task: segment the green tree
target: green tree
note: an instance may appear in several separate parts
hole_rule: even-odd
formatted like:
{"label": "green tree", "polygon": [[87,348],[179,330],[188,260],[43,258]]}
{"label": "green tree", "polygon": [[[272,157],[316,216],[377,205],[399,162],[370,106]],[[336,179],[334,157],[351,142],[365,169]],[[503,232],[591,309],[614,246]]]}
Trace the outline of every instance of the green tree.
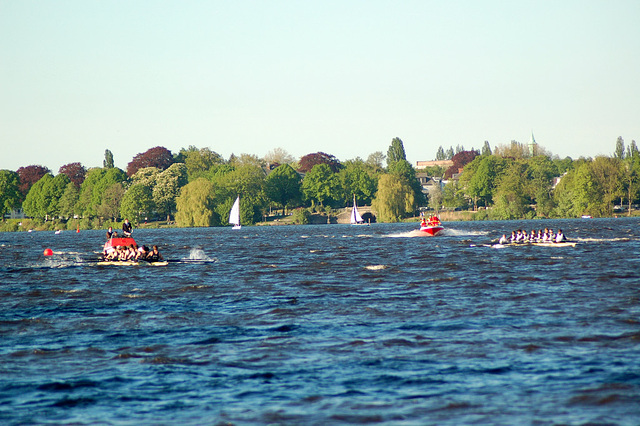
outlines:
{"label": "green tree", "polygon": [[640,151],[638,149],[635,140],[632,140],[630,144],[627,148],[626,155],[625,153],[625,158],[634,157],[640,155]]}
{"label": "green tree", "polygon": [[142,184],[149,187],[151,190],[156,185],[157,179],[161,172],[159,168],[153,167],[146,167],[138,170],[131,178],[132,184]]}
{"label": "green tree", "polygon": [[437,215],[439,211],[443,204],[444,198],[444,194],[439,182],[429,193],[428,201],[429,207],[433,209]]}
{"label": "green tree", "polygon": [[83,216],[96,216],[96,209],[100,202],[94,205],[92,201],[94,189],[107,170],[103,168],[93,168],[88,170],[87,174],[80,188],[79,197],[76,208],[76,212]]}
{"label": "green tree", "polygon": [[176,199],[179,195],[180,189],[188,183],[187,167],[181,163],[174,163],[168,168],[157,175],[156,182],[152,191],[154,203],[158,212],[164,216],[169,220],[169,216],[175,212],[176,208]]}
{"label": "green tree", "polygon": [[267,197],[276,204],[282,206],[284,216],[286,207],[296,207],[300,205],[302,201],[301,178],[299,174],[288,164],[284,164],[275,168],[265,179],[265,192]]}
{"label": "green tree", "polygon": [[294,157],[289,154],[285,149],[279,147],[270,151],[265,155],[264,160],[266,163],[279,165],[290,164],[295,161]]}
{"label": "green tree", "polygon": [[103,167],[103,168],[108,169],[113,168],[114,166],[114,160],[112,152],[108,149],[106,149],[104,154]]}
{"label": "green tree", "polygon": [[387,154],[387,166],[390,167],[395,163],[401,160],[406,160],[406,155],[402,140],[397,137],[392,139],[391,144],[388,149]]}
{"label": "green tree", "polygon": [[491,205],[493,198],[494,192],[501,176],[506,167],[506,159],[493,155],[491,156],[478,156],[470,163],[465,166],[460,181],[466,195],[473,201],[474,211],[480,202],[485,206]]}
{"label": "green tree", "polygon": [[242,196],[240,205],[241,215],[241,223],[244,225],[249,225],[261,220],[262,216],[267,213],[268,199],[264,191],[265,179],[265,172],[263,168],[256,165],[246,164],[232,167],[224,173],[219,173],[213,178],[216,207],[216,211],[221,218],[227,218],[233,203],[238,195]]}
{"label": "green tree", "polygon": [[0,220],[4,219],[4,215],[19,207],[21,203],[22,195],[19,189],[19,177],[17,173],[9,170],[0,170]]}
{"label": "green tree", "polygon": [[444,150],[442,146],[440,145],[438,148],[436,155],[436,160],[440,161],[445,160],[446,160],[446,155]]}
{"label": "green tree", "polygon": [[626,157],[623,163],[623,168],[621,172],[623,183],[623,190],[627,198],[628,215],[631,216],[631,208],[633,203],[638,197],[640,193],[640,153],[638,153],[636,148],[636,152],[632,151]]}
{"label": "green tree", "polygon": [[531,158],[527,160],[525,173],[526,181],[523,189],[530,199],[536,206],[536,212],[539,217],[548,217],[552,214],[553,206],[552,187],[554,178],[559,175],[556,164],[546,156],[540,155]]}
{"label": "green tree", "polygon": [[98,207],[103,203],[103,196],[107,188],[117,183],[124,184],[128,179],[126,173],[118,168],[114,167],[109,169],[99,168],[93,168],[88,171],[85,179],[80,188],[80,193],[78,203],[78,210],[80,210],[82,215],[92,217],[98,215]]}
{"label": "green tree", "polygon": [[32,185],[27,194],[23,203],[23,209],[25,214],[30,217],[39,218],[45,218],[47,211],[48,200],[45,200],[44,187],[49,181],[53,180],[53,176],[49,173],[47,173]]}
{"label": "green tree", "polygon": [[97,216],[104,218],[112,218],[114,221],[118,219],[121,207],[121,203],[125,193],[125,190],[122,183],[115,183],[108,187],[107,187],[103,195],[101,204],[97,208]]}
{"label": "green tree", "polygon": [[110,187],[115,184],[123,184],[129,180],[126,174],[123,170],[115,167],[106,170],[99,181],[95,185],[93,188],[91,201],[93,206],[96,208],[102,203],[104,192]]}
{"label": "green tree", "polygon": [[621,160],[624,159],[625,151],[624,141],[622,137],[620,135],[617,139],[616,143],[616,147],[614,153],[614,158]]}
{"label": "green tree", "polygon": [[389,167],[389,172],[405,180],[406,183],[412,188],[414,204],[413,209],[414,210],[419,206],[424,206],[426,203],[426,199],[422,191],[422,187],[416,176],[415,170],[407,160],[398,160]]}
{"label": "green tree", "polygon": [[177,208],[176,219],[177,224],[182,227],[202,227],[220,225],[220,219],[215,210],[214,186],[213,183],[203,178],[199,178],[183,187],[176,201]]}
{"label": "green tree", "polygon": [[611,216],[613,213],[613,208],[615,200],[624,194],[623,190],[624,186],[623,181],[623,173],[622,159],[600,156],[595,158],[590,167],[593,178],[598,195],[598,199],[592,200],[592,204],[595,208],[595,213],[600,216]]}
{"label": "green tree", "polygon": [[134,224],[140,223],[141,219],[150,216],[154,208],[152,192],[151,188],[149,186],[139,183],[135,183],[129,187],[122,198],[120,206],[120,216],[123,218],[128,219]]}
{"label": "green tree", "polygon": [[486,155],[492,155],[492,151],[490,147],[490,145],[488,141],[484,141],[484,144],[481,153],[481,155],[485,156]]}
{"label": "green tree", "polygon": [[444,187],[443,192],[443,196],[442,203],[445,207],[455,209],[467,209],[469,205],[465,197],[463,192],[460,188],[458,181],[449,181]]}
{"label": "green tree", "polygon": [[446,152],[446,158],[447,160],[451,160],[454,157],[455,153],[453,149],[453,147],[449,147]]}
{"label": "green tree", "polygon": [[48,172],[37,182],[32,186],[23,204],[23,209],[28,216],[43,218],[55,217],[60,216],[60,211],[58,207],[58,201],[62,196],[66,188],[67,184],[71,182],[69,178],[64,174],[58,174],[55,178]]}
{"label": "green tree", "polygon": [[383,152],[377,151],[370,154],[367,158],[365,163],[368,168],[371,172],[377,173],[381,173],[383,170],[383,162],[385,161],[386,157]]}
{"label": "green tree", "polygon": [[66,187],[60,199],[58,204],[59,210],[61,215],[67,218],[74,217],[77,213],[79,194],[80,192],[77,186],[71,181]]}
{"label": "green tree", "polygon": [[198,149],[194,146],[190,146],[187,150],[180,150],[180,156],[184,159],[184,163],[187,168],[187,173],[190,182],[200,177],[216,165],[224,164],[225,161],[221,155],[207,148]]}
{"label": "green tree", "polygon": [[341,199],[340,184],[336,174],[331,169],[328,164],[316,164],[305,176],[302,183],[302,190],[304,198],[313,203],[317,202],[323,206],[325,202],[329,204],[334,201]]}
{"label": "green tree", "polygon": [[513,161],[506,169],[499,179],[495,192],[494,199],[494,206],[492,213],[494,218],[503,220],[524,219],[531,211],[529,204],[530,200],[526,196],[525,188],[527,184],[526,176],[527,174],[527,166],[525,162],[517,161]]}
{"label": "green tree", "polygon": [[371,203],[375,194],[377,187],[377,181],[367,170],[365,163],[360,158],[352,161],[348,161],[344,163],[344,167],[338,174],[338,178],[342,188],[342,202],[346,205],[351,203],[354,194],[360,205]]}
{"label": "green tree", "polygon": [[377,220],[383,222],[396,222],[410,213],[412,213],[415,204],[414,191],[405,179],[394,174],[383,174],[378,181],[378,187],[376,197],[373,201],[372,206],[377,213]]}

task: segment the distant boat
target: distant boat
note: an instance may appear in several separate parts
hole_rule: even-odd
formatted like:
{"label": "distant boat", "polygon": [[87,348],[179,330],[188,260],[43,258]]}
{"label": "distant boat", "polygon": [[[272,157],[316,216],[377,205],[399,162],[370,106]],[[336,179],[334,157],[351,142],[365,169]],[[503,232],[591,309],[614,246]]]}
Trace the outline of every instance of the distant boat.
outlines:
{"label": "distant boat", "polygon": [[350,223],[353,225],[369,225],[362,218],[358,211],[356,201],[355,194],[354,197],[353,206],[350,219]]}
{"label": "distant boat", "polygon": [[240,200],[239,196],[238,196],[234,203],[230,212],[229,221],[229,223],[234,225],[232,229],[239,229],[241,228],[240,221]]}

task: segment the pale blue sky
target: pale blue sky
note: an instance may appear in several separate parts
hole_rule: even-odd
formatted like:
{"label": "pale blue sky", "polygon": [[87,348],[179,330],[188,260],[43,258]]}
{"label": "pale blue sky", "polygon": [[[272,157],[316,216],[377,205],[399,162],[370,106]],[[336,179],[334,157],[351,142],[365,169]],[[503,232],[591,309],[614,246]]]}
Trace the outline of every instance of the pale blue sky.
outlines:
{"label": "pale blue sky", "polygon": [[538,143],[555,154],[574,158],[613,153],[617,136],[640,142],[640,2],[636,0],[578,1],[282,1],[204,1],[0,0],[0,170],[40,163],[56,172],[61,165],[77,161],[88,167],[101,166],[105,149],[113,151],[116,165],[122,168],[137,154],[158,145],[175,152],[186,146],[208,147],[224,156],[246,153],[262,156],[278,146],[296,157],[322,150],[343,160],[387,150],[393,137],[402,138],[409,161],[434,159],[438,145],[480,148],[486,139],[493,146],[516,140],[527,143],[533,130]]}

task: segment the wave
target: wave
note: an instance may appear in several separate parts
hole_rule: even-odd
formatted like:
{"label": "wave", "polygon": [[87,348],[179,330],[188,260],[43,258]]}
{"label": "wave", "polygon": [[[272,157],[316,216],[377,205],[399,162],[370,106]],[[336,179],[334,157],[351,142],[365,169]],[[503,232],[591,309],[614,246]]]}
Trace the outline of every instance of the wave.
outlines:
{"label": "wave", "polygon": [[199,248],[192,248],[189,253],[189,257],[181,259],[182,261],[203,262],[215,262],[217,258],[212,258],[206,255],[204,251],[205,250],[203,250]]}

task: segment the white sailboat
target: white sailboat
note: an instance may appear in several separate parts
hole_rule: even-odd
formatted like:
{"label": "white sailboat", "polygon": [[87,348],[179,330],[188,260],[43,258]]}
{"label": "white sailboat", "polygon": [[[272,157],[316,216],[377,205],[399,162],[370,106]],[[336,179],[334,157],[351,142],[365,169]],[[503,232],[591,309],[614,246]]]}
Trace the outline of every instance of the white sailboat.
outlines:
{"label": "white sailboat", "polygon": [[350,223],[353,225],[367,225],[362,218],[358,211],[356,201],[355,195],[354,194],[354,199],[353,206],[350,219]]}
{"label": "white sailboat", "polygon": [[234,225],[232,229],[239,229],[241,228],[240,221],[240,200],[239,196],[238,196],[234,203],[230,212],[229,221],[229,223]]}

